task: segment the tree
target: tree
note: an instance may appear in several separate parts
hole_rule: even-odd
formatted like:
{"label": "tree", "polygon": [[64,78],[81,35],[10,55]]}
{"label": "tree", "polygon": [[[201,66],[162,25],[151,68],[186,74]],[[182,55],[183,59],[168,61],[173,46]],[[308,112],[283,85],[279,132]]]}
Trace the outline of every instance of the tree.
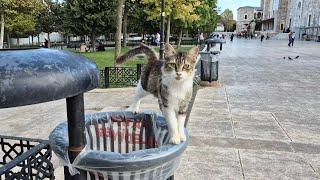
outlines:
{"label": "tree", "polygon": [[4,48],[3,47],[4,35],[4,31],[7,30],[7,34],[13,34],[19,37],[29,31],[34,29],[35,22],[35,16],[41,9],[43,7],[41,1],[37,0],[0,0],[0,35],[0,49]]}
{"label": "tree", "polygon": [[[47,33],[48,35],[47,40],[48,38],[48,45],[50,48],[50,38],[49,34],[53,32],[58,32],[56,31],[62,30],[63,18],[63,11],[62,4],[57,1],[58,2],[53,2],[50,0],[44,0],[44,7],[43,9],[37,16],[36,28],[38,33],[43,32]],[[32,34],[34,34],[33,31]]]}
{"label": "tree", "polygon": [[[166,0],[165,13],[167,17],[166,22],[167,20],[166,43],[170,42],[169,41],[171,20],[178,20],[183,24],[187,24],[191,22],[199,20],[199,16],[195,11],[198,6],[200,6],[201,2],[202,1],[194,0]],[[160,17],[161,9],[161,1],[157,0],[142,0],[142,4],[143,3],[149,6],[148,7],[145,11],[147,12],[148,16],[148,20],[154,20],[159,18]]]}
{"label": "tree", "polygon": [[28,32],[36,30],[35,29],[35,21],[33,16],[32,15],[24,14],[18,14],[16,17],[9,21],[8,22],[6,25],[7,32],[10,32],[13,37],[17,38],[17,44],[19,47],[20,43],[19,41],[20,37],[27,36],[28,34]]}
{"label": "tree", "polygon": [[201,31],[206,33],[210,33],[216,28],[218,17],[216,8],[217,0],[203,0],[200,6],[197,7],[196,12],[199,16],[200,14],[200,19],[194,24],[192,29],[196,30],[199,32]]}
{"label": "tree", "polygon": [[64,28],[68,33],[76,35],[89,35],[91,38],[91,42],[93,47],[93,51],[95,51],[95,42],[96,36],[105,33],[106,30],[114,25],[110,22],[113,22],[114,14],[115,0],[102,1],[100,0],[66,0],[64,12],[65,16],[64,17]]}
{"label": "tree", "polygon": [[3,0],[0,0],[0,49],[4,48],[3,47],[4,35],[4,27],[5,23],[4,18],[5,15],[4,12],[7,7],[7,1]]}
{"label": "tree", "polygon": [[233,13],[230,9],[226,9],[220,16],[221,22],[224,26],[225,27],[225,31],[227,32],[232,30],[235,23],[235,21],[233,19]]}
{"label": "tree", "polygon": [[116,25],[115,43],[115,60],[120,55],[121,49],[121,36],[122,24],[123,8],[125,0],[118,0],[117,2],[117,6]]}
{"label": "tree", "polygon": [[150,21],[147,19],[148,15],[145,11],[146,8],[145,5],[138,1],[131,2],[134,0],[131,0],[130,3],[126,2],[126,5],[128,5],[127,11],[128,15],[128,32],[134,32],[142,34],[143,38],[145,34],[155,34],[158,30],[159,32],[160,24],[160,20],[154,19],[156,20]]}
{"label": "tree", "polygon": [[141,33],[139,34],[144,34],[144,32],[148,30],[145,29],[150,29],[150,25],[149,23],[148,26],[145,25],[147,21],[146,16],[147,16],[143,9],[144,9],[144,6],[138,1],[132,0],[128,0],[124,3],[125,5],[123,15],[123,27],[122,25],[123,33],[122,31],[123,37],[123,47],[126,47],[127,43],[127,35],[129,31],[132,32]]}

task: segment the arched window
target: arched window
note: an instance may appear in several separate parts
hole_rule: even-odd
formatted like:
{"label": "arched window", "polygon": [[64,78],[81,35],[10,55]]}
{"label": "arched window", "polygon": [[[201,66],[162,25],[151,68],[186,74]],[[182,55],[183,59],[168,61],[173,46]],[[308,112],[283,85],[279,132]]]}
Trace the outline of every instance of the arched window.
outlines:
{"label": "arched window", "polygon": [[244,18],[247,19],[247,15],[246,14]]}
{"label": "arched window", "polygon": [[298,6],[297,8],[300,9],[301,7],[301,1],[300,3],[299,1]]}
{"label": "arched window", "polygon": [[290,17],[289,24],[289,29],[291,29],[291,27],[292,19]]}
{"label": "arched window", "polygon": [[262,14],[259,12],[258,11],[257,18],[261,18]]}
{"label": "arched window", "polygon": [[308,26],[311,26],[311,19],[312,17],[310,13],[308,20]]}

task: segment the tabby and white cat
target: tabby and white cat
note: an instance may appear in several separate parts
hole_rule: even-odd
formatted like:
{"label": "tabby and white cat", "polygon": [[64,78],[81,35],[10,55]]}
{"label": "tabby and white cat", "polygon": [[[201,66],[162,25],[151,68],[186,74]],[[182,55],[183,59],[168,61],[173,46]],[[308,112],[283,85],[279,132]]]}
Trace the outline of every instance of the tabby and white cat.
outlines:
{"label": "tabby and white cat", "polygon": [[141,46],[131,50],[116,59],[116,63],[120,64],[133,57],[138,54],[145,53],[148,59],[148,62],[142,71],[141,78],[137,86],[134,102],[129,108],[130,111],[137,112],[139,111],[140,102],[142,98],[149,94],[153,94],[158,100],[161,111],[167,122],[169,128],[169,132],[171,136],[170,142],[174,144],[179,144],[187,139],[184,130],[184,125],[186,117],[187,108],[192,96],[193,82],[196,60],[199,50],[197,45],[186,53],[176,52],[174,48],[169,44],[165,44],[165,52],[164,61],[160,61],[157,54],[152,49],[142,43]]}

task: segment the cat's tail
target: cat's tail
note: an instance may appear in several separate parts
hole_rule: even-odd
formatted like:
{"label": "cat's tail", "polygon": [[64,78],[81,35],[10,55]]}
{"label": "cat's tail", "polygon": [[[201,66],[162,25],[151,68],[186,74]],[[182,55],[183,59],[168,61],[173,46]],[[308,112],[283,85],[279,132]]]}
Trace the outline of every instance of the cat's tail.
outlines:
{"label": "cat's tail", "polygon": [[146,45],[142,43],[141,42],[140,47],[130,50],[121,56],[119,56],[116,60],[116,64],[121,64],[128,60],[129,59],[139,54],[146,54],[149,63],[155,61],[159,60],[158,59],[157,55],[151,48]]}

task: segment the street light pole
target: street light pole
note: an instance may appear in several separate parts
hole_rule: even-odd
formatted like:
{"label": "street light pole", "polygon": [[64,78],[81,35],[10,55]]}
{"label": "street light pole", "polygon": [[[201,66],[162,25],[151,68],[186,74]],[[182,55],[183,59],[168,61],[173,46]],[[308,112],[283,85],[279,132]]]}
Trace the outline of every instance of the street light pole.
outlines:
{"label": "street light pole", "polygon": [[165,5],[165,0],[162,0],[161,15],[161,27],[160,42],[160,60],[163,60],[164,58],[164,25],[165,11],[164,13]]}

